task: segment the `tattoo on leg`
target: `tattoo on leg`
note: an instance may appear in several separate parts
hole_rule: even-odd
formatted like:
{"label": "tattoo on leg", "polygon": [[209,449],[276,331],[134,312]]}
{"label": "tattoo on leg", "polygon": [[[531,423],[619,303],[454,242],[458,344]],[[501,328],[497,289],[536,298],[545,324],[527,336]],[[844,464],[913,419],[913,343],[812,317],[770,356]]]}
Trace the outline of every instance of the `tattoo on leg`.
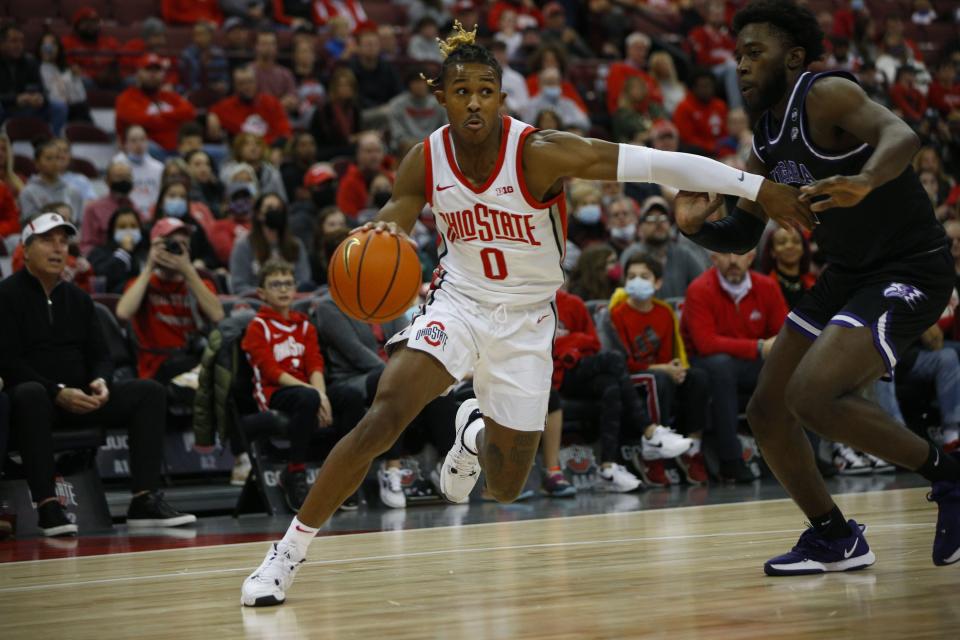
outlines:
{"label": "tattoo on leg", "polygon": [[484,453],[482,462],[484,469],[488,475],[494,474],[498,474],[503,470],[504,457],[503,453],[496,444],[490,443],[484,447],[483,452]]}

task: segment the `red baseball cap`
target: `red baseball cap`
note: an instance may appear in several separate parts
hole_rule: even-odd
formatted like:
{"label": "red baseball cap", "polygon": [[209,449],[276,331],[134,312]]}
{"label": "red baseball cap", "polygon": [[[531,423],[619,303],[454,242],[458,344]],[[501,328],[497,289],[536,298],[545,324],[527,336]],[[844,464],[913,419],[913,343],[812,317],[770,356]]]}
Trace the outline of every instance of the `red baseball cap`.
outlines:
{"label": "red baseball cap", "polygon": [[184,231],[188,233],[192,232],[192,227],[181,220],[177,218],[165,217],[156,222],[151,230],[150,235],[151,242],[157,238],[166,237],[178,231]]}
{"label": "red baseball cap", "polygon": [[81,21],[91,19],[96,20],[100,20],[100,17],[98,13],[93,7],[85,6],[76,10],[72,18],[71,24],[75,25]]}
{"label": "red baseball cap", "polygon": [[148,54],[141,56],[138,62],[138,68],[144,69],[151,67],[158,67],[164,70],[169,69],[169,60],[162,56],[152,53],[148,53]]}
{"label": "red baseball cap", "polygon": [[336,174],[332,167],[326,163],[316,163],[309,168],[304,177],[303,186],[308,188],[320,185],[328,181],[336,178]]}

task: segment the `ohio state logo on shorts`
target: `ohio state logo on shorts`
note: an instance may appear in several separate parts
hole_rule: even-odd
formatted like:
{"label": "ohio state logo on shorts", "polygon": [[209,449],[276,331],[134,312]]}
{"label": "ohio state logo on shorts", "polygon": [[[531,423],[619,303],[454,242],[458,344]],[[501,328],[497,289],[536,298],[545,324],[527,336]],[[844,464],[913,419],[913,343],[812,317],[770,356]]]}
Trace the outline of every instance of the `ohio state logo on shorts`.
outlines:
{"label": "ohio state logo on shorts", "polygon": [[424,328],[419,330],[416,335],[416,340],[422,340],[431,346],[445,348],[448,338],[444,324],[438,321],[430,321]]}

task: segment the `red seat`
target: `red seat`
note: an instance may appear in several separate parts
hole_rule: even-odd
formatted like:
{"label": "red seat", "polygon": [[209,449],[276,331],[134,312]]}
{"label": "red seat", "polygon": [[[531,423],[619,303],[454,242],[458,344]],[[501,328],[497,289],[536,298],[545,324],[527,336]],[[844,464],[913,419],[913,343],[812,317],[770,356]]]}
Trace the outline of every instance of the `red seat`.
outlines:
{"label": "red seat", "polygon": [[159,0],[119,0],[113,4],[113,15],[117,22],[121,24],[128,24],[145,20],[147,17],[156,16],[160,16],[160,4]]}
{"label": "red seat", "polygon": [[36,173],[35,163],[31,158],[21,155],[14,155],[14,172],[28,178]]}
{"label": "red seat", "polygon": [[94,165],[94,164],[82,158],[72,158],[68,167],[68,170],[76,173],[79,173],[91,179],[97,179],[100,175],[99,171]]}
{"label": "red seat", "polygon": [[96,88],[87,88],[87,97],[88,103],[91,108],[106,108],[111,109],[115,108],[116,99],[119,93],[113,90]]}
{"label": "red seat", "polygon": [[112,143],[112,139],[110,135],[102,130],[94,124],[86,122],[71,122],[66,125],[65,132],[67,139],[71,142],[104,143]]}
{"label": "red seat", "polygon": [[28,117],[14,117],[7,120],[4,126],[4,128],[11,141],[18,141],[20,140],[33,142],[38,139],[49,138],[53,137],[53,133],[48,123],[44,120],[38,117],[26,116]]}

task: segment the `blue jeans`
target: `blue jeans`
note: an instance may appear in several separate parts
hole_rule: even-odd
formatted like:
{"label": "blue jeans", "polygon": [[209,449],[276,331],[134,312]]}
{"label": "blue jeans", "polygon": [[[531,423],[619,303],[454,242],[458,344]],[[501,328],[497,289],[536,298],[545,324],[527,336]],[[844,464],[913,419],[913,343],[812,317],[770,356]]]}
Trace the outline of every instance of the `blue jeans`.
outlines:
{"label": "blue jeans", "polygon": [[943,426],[957,426],[960,422],[960,358],[955,350],[948,348],[944,348],[934,351],[922,350],[906,378],[913,380],[934,383],[941,415],[941,422]]}

